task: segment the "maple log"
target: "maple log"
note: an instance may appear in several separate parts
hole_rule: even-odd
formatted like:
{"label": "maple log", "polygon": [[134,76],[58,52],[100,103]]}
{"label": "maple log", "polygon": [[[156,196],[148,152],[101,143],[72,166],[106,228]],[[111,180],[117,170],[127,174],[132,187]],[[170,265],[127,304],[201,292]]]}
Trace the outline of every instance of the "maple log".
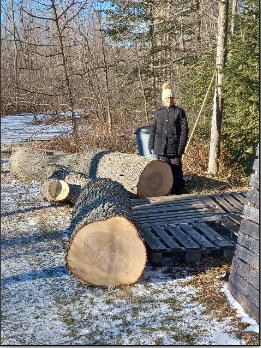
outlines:
{"label": "maple log", "polygon": [[66,256],[66,262],[70,272],[76,276],[84,284],[105,286],[125,284],[131,284],[137,281],[140,277],[144,269],[146,262],[146,250],[138,229],[135,222],[130,204],[130,193],[119,183],[106,178],[89,180],[83,188],[75,205],[70,229],[71,233],[70,244]]}

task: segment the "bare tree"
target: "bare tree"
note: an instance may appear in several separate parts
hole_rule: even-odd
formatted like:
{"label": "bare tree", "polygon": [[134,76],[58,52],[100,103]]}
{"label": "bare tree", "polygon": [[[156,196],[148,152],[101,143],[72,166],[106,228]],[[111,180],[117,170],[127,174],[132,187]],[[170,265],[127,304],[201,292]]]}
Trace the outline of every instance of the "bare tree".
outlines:
{"label": "bare tree", "polygon": [[97,18],[99,26],[100,45],[102,58],[103,69],[104,73],[105,87],[106,102],[107,116],[107,121],[108,131],[110,135],[112,131],[112,118],[110,94],[109,83],[109,72],[107,60],[106,55],[106,46],[102,29],[102,26],[100,14],[98,11],[95,11]]}
{"label": "bare tree", "polygon": [[210,149],[209,153],[208,170],[208,174],[217,174],[218,170],[218,162],[220,154],[220,144],[221,130],[223,107],[222,89],[223,77],[223,71],[225,63],[226,47],[227,30],[228,12],[228,0],[219,0],[218,30],[217,37],[216,65],[216,80],[213,103],[213,111],[211,127]]}
{"label": "bare tree", "polygon": [[237,0],[232,0],[231,3],[231,12],[230,29],[231,35],[235,34],[234,33],[235,21],[235,17],[237,9]]}

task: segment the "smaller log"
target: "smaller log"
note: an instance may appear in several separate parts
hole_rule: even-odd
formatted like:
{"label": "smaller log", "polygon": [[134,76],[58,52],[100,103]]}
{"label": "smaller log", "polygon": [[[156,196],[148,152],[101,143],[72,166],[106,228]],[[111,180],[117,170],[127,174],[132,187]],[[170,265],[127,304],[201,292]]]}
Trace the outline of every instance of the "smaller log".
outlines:
{"label": "smaller log", "polygon": [[88,180],[87,176],[81,173],[65,170],[67,169],[56,170],[47,180],[45,180],[41,187],[41,193],[44,198],[48,201],[52,203],[66,202],[70,203],[74,205],[78,198],[82,189]]}
{"label": "smaller log", "polygon": [[69,185],[63,180],[54,180],[53,182],[52,180],[49,186],[49,193],[53,200],[58,202],[63,201],[67,198],[70,190],[69,189]]}

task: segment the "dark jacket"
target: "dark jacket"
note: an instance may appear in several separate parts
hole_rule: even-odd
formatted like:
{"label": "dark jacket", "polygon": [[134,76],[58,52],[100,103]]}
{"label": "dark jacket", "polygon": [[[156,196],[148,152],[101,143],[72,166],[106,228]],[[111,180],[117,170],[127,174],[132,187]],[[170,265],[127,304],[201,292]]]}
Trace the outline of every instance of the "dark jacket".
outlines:
{"label": "dark jacket", "polygon": [[188,134],[188,127],[186,115],[183,109],[174,105],[170,107],[160,107],[155,113],[154,121],[150,128],[149,145],[148,143],[149,150],[153,149],[155,154],[160,155],[179,155],[183,154],[187,142]]}

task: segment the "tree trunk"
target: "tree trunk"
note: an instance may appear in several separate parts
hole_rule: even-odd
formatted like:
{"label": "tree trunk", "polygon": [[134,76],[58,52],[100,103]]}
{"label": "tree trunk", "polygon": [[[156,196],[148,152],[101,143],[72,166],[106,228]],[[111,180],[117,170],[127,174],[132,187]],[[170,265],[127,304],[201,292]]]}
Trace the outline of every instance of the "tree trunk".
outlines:
{"label": "tree trunk", "polygon": [[167,195],[173,184],[173,177],[171,167],[165,162],[148,158],[134,154],[122,153],[118,152],[102,151],[95,149],[74,154],[67,154],[60,152],[20,147],[11,154],[9,165],[10,171],[13,176],[22,181],[28,182],[32,180],[42,181],[49,178],[59,169],[65,169],[84,174],[89,178],[93,179],[98,178],[109,178],[122,184],[125,189],[142,198]]}
{"label": "tree trunk", "polygon": [[237,10],[237,0],[232,0],[231,5],[231,16],[230,31],[231,35],[234,35],[235,21],[235,17]]}
{"label": "tree trunk", "polygon": [[235,24],[235,18],[237,10],[237,0],[231,0],[230,4],[231,8],[230,21],[230,31],[228,37],[228,45],[229,49],[227,54],[227,58],[228,60],[231,59],[232,54],[231,52],[231,48],[232,38],[234,34]]}
{"label": "tree trunk", "polygon": [[146,97],[144,81],[143,81],[141,73],[140,61],[140,57],[139,56],[137,44],[136,43],[135,49],[136,61],[138,72],[139,79],[140,83],[141,91],[142,89],[142,94],[144,102],[144,106],[145,120],[146,123],[149,123],[148,106],[147,97]]}
{"label": "tree trunk", "polygon": [[228,7],[228,0],[219,0],[218,32],[217,43],[216,68],[216,83],[213,102],[213,112],[211,129],[210,150],[209,154],[208,171],[209,174],[217,174],[218,170],[218,163],[220,152],[220,145],[221,129],[223,108],[222,91],[223,70],[225,62],[226,45],[227,29]]}
{"label": "tree trunk", "polygon": [[51,0],[51,7],[53,11],[53,14],[58,35],[59,42],[60,48],[60,52],[62,59],[62,65],[64,72],[65,80],[68,93],[70,111],[71,113],[71,117],[73,129],[77,134],[77,127],[75,113],[74,106],[74,102],[72,89],[71,82],[69,77],[68,68],[67,57],[65,51],[64,37],[61,28],[57,11],[57,8],[54,0]]}
{"label": "tree trunk", "polygon": [[74,162],[76,154],[67,154],[62,152],[49,150],[39,149],[23,146],[22,146],[15,149],[12,153],[9,160],[9,169],[11,174],[17,179],[23,182],[29,182],[33,180],[41,181],[46,179],[52,175],[58,169],[62,167],[67,167],[68,170],[73,162]]}
{"label": "tree trunk", "polygon": [[137,281],[140,277],[144,269],[146,262],[146,250],[141,238],[135,225],[132,211],[130,205],[130,201],[129,194],[122,185],[109,179],[97,179],[88,181],[81,193],[75,206],[71,225],[71,240],[66,257],[66,262],[70,272],[77,276],[82,283],[96,285],[105,286],[125,284],[131,284]]}
{"label": "tree trunk", "polygon": [[107,110],[107,123],[108,133],[111,134],[112,132],[112,122],[111,103],[110,99],[109,82],[109,71],[106,56],[105,46],[104,33],[103,33],[100,15],[96,10],[96,14],[98,21],[101,40],[101,51],[104,71],[105,85],[106,104]]}
{"label": "tree trunk", "polygon": [[122,184],[126,189],[142,198],[157,196],[167,195],[173,184],[173,177],[171,167],[166,162],[155,160],[134,154],[106,151],[96,152],[86,151],[78,154],[75,164],[73,169],[78,172],[82,172],[92,179],[98,178],[109,178]]}

